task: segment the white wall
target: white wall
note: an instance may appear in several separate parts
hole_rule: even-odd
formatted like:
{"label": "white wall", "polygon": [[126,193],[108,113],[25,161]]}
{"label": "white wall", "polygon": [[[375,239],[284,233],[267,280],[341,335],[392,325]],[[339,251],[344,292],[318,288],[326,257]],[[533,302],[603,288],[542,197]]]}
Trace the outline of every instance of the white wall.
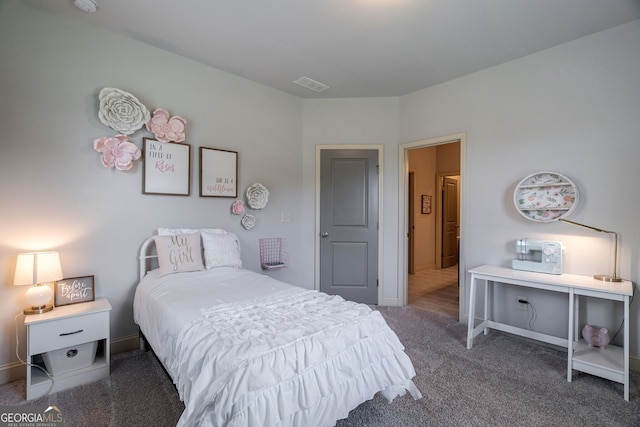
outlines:
{"label": "white wall", "polygon": [[[132,301],[137,275],[137,255],[142,240],[160,226],[220,226],[236,233],[242,241],[244,266],[259,271],[258,237],[279,236],[287,238],[291,255],[290,268],[269,274],[311,288],[314,283],[304,280],[309,263],[302,258],[302,211],[299,207],[302,194],[302,103],[300,99],[65,17],[49,15],[19,2],[2,2],[0,9],[0,130],[0,201],[0,367],[15,362],[14,315],[23,308],[25,287],[12,287],[16,256],[19,252],[43,249],[59,249],[65,277],[96,275],[96,295],[107,297],[112,305],[111,338],[119,338],[138,333],[132,319]],[[142,163],[125,172],[104,169],[92,144],[95,138],[116,134],[97,119],[98,91],[107,85],[134,93],[150,110],[160,106],[187,119],[187,143],[191,144],[191,197],[142,195]],[[198,146],[228,149],[239,152],[239,198],[251,183],[262,182],[271,192],[267,208],[256,213],[257,226],[246,232],[229,209],[234,199],[198,197]],[[153,135],[138,130],[130,139],[142,148],[142,137]],[[281,212],[291,212],[292,223],[281,224]],[[24,344],[24,330],[19,331]]]}
{"label": "white wall", "polygon": [[374,144],[383,146],[382,185],[382,213],[380,219],[382,226],[382,271],[379,279],[382,290],[382,304],[397,305],[397,264],[398,200],[397,196],[398,176],[397,171],[398,97],[384,97],[381,98],[304,100],[303,117],[303,177],[304,206],[306,222],[304,226],[313,238],[306,247],[305,258],[313,269],[313,255],[311,242],[315,242],[316,235],[314,231],[316,171],[315,167],[316,145],[351,145]]}
{"label": "white wall", "polygon": [[[467,131],[462,231],[467,268],[484,263],[508,264],[513,255],[512,241],[520,236],[561,238],[567,247],[565,272],[585,274],[610,271],[608,238],[558,223],[544,225],[528,222],[516,213],[511,203],[514,186],[524,176],[539,170],[555,170],[571,177],[581,190],[581,203],[570,218],[622,233],[620,274],[637,282],[640,235],[636,212],[640,206],[640,194],[634,186],[639,181],[640,87],[636,82],[640,71],[640,21],[635,22],[403,97],[323,100],[302,100],[64,17],[47,14],[18,2],[1,2],[0,7],[0,129],[1,212],[0,223],[0,368],[15,361],[13,316],[22,308],[24,289],[11,286],[16,254],[25,250],[52,248],[60,250],[65,276],[95,274],[98,296],[107,296],[113,305],[112,338],[136,334],[130,310],[137,273],[136,256],[141,240],[160,226],[222,226],[240,235],[246,267],[258,269],[257,238],[271,234],[289,238],[292,267],[277,274],[279,278],[307,287],[313,287],[315,247],[315,146],[319,144],[379,144],[383,146],[383,303],[398,303],[398,144]],[[192,144],[192,196],[186,197],[141,195],[141,163],[128,173],[105,170],[92,146],[93,139],[112,133],[97,118],[97,93],[103,86],[114,86],[135,93],[149,108],[163,107],[188,119],[187,142]],[[197,197],[197,149],[200,145],[239,151],[240,192],[254,182],[263,182],[271,191],[270,203],[253,231],[244,231],[229,211],[232,200]],[[598,307],[589,311],[589,321],[615,323],[621,311]],[[632,306],[632,354],[639,355],[637,301]],[[535,323],[542,329],[557,329],[561,323],[554,312]],[[554,307],[555,301],[536,295],[529,299],[541,307]],[[282,211],[292,213],[292,224],[279,223]],[[143,132],[132,137],[140,144]]]}
{"label": "white wall", "polygon": [[[315,171],[312,167],[315,144],[385,144],[384,201],[385,206],[384,291],[385,303],[397,302],[398,241],[398,144],[466,132],[467,141],[463,187],[462,250],[466,259],[465,269],[487,263],[509,266],[514,253],[513,241],[520,237],[559,239],[566,245],[565,272],[586,275],[612,271],[610,240],[608,236],[558,223],[542,224],[527,221],[514,210],[512,198],[515,186],[522,178],[536,171],[549,170],[564,173],[578,184],[582,199],[570,219],[619,232],[622,237],[619,272],[624,278],[638,281],[640,232],[636,212],[640,207],[640,194],[635,187],[640,180],[640,172],[636,165],[640,152],[640,86],[636,83],[640,70],[640,20],[399,98],[398,112],[395,98],[304,100],[304,188],[306,204],[312,206]],[[531,292],[528,300],[537,306],[538,317],[534,325],[537,330],[566,336],[566,298]],[[591,302],[582,308],[589,323],[618,326],[622,318],[622,308]],[[526,320],[515,308],[515,295],[508,289],[497,296],[498,315],[517,324]],[[640,353],[638,301],[631,306],[631,353],[636,356]],[[397,116],[399,139],[394,137]]]}
{"label": "white wall", "polygon": [[[436,219],[437,215],[436,204],[438,197],[437,188],[438,148],[434,146],[409,151],[408,162],[408,172],[414,172],[414,196],[413,200],[414,228],[414,253],[413,257],[415,272],[425,271],[436,267]],[[422,195],[432,195],[432,214],[422,214]]]}
{"label": "white wall", "polygon": [[[619,232],[622,238],[619,272],[625,278],[638,282],[640,231],[637,212],[640,207],[640,193],[637,189],[640,173],[637,163],[640,158],[640,86],[637,81],[640,74],[640,20],[402,97],[400,104],[400,139],[401,143],[463,131],[467,132],[466,170],[463,183],[464,187],[462,241],[468,268],[487,263],[509,266],[514,253],[513,241],[521,236],[560,239],[566,245],[564,272],[589,275],[612,272],[612,241],[609,236],[560,223],[544,224],[527,221],[513,207],[513,190],[520,179],[534,172],[548,170],[564,173],[574,181],[580,190],[580,203],[569,219]],[[535,294],[528,299],[536,304],[538,315],[534,328],[566,335],[566,326],[559,316],[565,309],[566,300]],[[593,304],[586,309],[588,322],[617,327],[622,319],[621,307],[613,308],[606,304]],[[497,302],[505,310],[498,314],[520,323],[522,312],[515,310],[515,292],[501,294]],[[632,354],[640,355],[638,301],[631,306]]]}

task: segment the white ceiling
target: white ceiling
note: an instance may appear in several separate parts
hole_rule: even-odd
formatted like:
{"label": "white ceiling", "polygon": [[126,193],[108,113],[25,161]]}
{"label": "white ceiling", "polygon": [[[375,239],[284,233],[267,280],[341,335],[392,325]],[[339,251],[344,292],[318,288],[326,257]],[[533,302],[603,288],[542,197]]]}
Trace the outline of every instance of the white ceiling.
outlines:
{"label": "white ceiling", "polygon": [[[85,13],[74,7],[73,0],[24,0],[42,10],[68,15],[228,72],[304,98],[400,96],[640,18],[640,0],[96,0],[99,10],[95,13]],[[303,75],[331,87],[319,94],[292,82]]]}

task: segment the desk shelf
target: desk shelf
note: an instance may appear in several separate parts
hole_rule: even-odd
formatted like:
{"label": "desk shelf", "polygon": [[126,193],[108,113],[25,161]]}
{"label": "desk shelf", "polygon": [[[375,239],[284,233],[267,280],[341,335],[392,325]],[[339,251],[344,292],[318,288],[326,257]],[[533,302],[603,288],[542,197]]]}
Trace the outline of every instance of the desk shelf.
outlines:
{"label": "desk shelf", "polygon": [[572,358],[572,367],[576,370],[618,382],[623,383],[625,374],[624,363],[624,352],[622,347],[613,345],[609,345],[605,348],[591,347],[583,340],[579,340],[575,345]]}

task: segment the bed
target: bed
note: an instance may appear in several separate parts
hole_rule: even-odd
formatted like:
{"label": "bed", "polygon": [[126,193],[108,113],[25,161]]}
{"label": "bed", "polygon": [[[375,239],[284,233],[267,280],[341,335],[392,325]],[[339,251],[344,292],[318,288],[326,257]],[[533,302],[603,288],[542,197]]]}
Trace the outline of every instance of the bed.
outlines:
{"label": "bed", "polygon": [[342,298],[291,285],[242,268],[239,242],[235,234],[219,229],[158,229],[158,235],[146,239],[140,250],[140,280],[134,296],[134,319],[144,337],[171,377],[185,406],[179,426],[332,426],[360,404],[380,392],[389,402],[408,391],[415,400],[422,396],[412,381],[416,371],[398,338],[378,312],[365,305],[347,301]]}

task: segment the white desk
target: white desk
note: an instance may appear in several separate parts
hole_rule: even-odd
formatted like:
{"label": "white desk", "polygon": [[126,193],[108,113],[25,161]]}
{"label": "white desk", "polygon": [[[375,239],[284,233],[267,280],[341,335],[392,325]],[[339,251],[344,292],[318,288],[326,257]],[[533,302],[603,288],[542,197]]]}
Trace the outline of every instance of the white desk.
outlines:
{"label": "white desk", "polygon": [[[469,317],[467,341],[467,349],[472,348],[474,338],[482,332],[486,335],[491,328],[568,348],[567,381],[571,382],[572,369],[601,377],[624,384],[624,399],[629,401],[629,299],[633,294],[633,282],[625,281],[616,283],[599,281],[590,276],[573,275],[569,274],[556,275],[523,271],[491,265],[485,265],[469,270],[471,277],[469,304]],[[494,321],[490,317],[490,305],[492,288],[487,285],[494,282],[569,294],[568,308],[569,312],[568,335],[566,339],[537,332]],[[574,314],[578,296],[583,296],[624,302],[623,347],[608,345],[605,349],[591,348],[578,336],[577,329],[579,321]],[[475,312],[476,286],[478,280],[483,280],[485,286],[484,309],[484,317],[481,323],[475,327]]]}

